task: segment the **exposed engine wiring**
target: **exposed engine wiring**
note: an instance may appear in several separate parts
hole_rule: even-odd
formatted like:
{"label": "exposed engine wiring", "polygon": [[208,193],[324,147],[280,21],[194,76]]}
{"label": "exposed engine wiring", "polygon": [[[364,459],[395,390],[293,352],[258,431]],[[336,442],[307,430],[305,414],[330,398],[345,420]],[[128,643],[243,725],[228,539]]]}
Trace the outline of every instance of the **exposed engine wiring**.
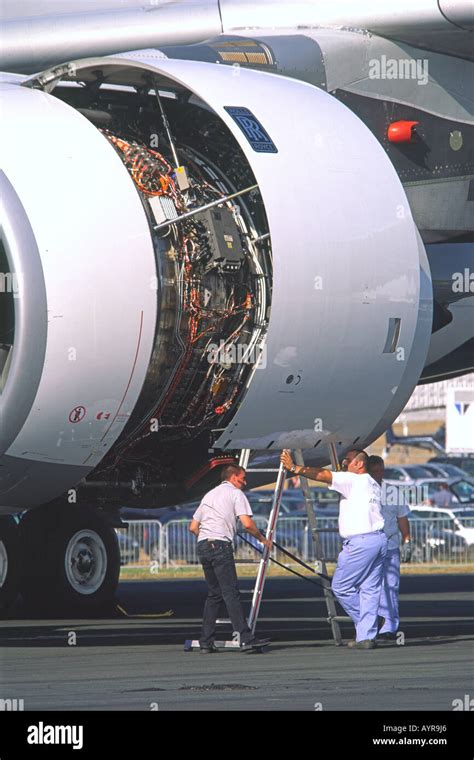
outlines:
{"label": "exposed engine wiring", "polygon": [[[259,253],[248,232],[238,205],[228,200],[221,206],[231,218],[246,255],[243,262],[245,274],[226,273],[219,262],[211,259],[206,240],[209,233],[203,220],[197,216],[176,225],[171,217],[165,232],[159,235],[160,245],[167,245],[174,262],[175,317],[173,331],[174,361],[153,403],[114,448],[113,461],[104,460],[104,470],[114,470],[121,460],[130,463],[143,462],[140,451],[140,444],[154,434],[149,421],[157,421],[157,429],[182,436],[185,431],[198,431],[210,425],[221,426],[223,417],[231,410],[243,389],[243,382],[252,366],[254,349],[261,344],[268,304],[265,277],[259,261]],[[226,186],[212,169],[207,169],[204,161],[191,159],[188,151],[187,162],[191,181],[185,191],[180,189],[173,168],[165,156],[141,142],[138,137],[128,138],[109,129],[101,129],[102,133],[119,154],[132,179],[149,215],[148,199],[159,197],[171,201],[178,216],[188,210],[225,197],[234,189]],[[244,362],[238,350],[244,348]]]}

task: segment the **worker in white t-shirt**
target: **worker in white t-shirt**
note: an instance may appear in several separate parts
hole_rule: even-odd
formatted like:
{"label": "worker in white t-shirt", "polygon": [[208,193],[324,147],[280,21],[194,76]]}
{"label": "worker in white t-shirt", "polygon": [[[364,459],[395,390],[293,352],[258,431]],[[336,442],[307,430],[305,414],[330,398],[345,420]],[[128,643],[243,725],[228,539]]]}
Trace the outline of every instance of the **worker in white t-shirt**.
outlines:
{"label": "worker in white t-shirt", "polygon": [[[410,510],[399,487],[395,485],[385,488],[382,482],[384,475],[384,462],[381,457],[373,455],[369,457],[368,469],[371,475],[382,487],[382,512],[385,521],[384,528],[388,540],[387,551],[384,563],[383,582],[378,615],[384,619],[377,638],[384,640],[395,640],[399,625],[399,596],[400,574],[400,561],[409,562],[411,558],[410,530],[408,518]],[[400,532],[402,537],[402,546],[400,550]]]}
{"label": "worker in white t-shirt", "polygon": [[332,581],[332,590],[336,597],[353,621],[356,628],[356,639],[347,643],[350,648],[373,650],[376,644],[378,613],[382,581],[383,567],[387,544],[387,539],[383,530],[384,520],[381,511],[381,487],[367,472],[368,455],[364,451],[350,450],[342,463],[348,472],[332,472],[328,470],[294,465],[288,452],[282,452],[281,459],[284,467],[292,473],[325,483],[332,489],[341,493],[339,520],[339,532],[344,540]]}

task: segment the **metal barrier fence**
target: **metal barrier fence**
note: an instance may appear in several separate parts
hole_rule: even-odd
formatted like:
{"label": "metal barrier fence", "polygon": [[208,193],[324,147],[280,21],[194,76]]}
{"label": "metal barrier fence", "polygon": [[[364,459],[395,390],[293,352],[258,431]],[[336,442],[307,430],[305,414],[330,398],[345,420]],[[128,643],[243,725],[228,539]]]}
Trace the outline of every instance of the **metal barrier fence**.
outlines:
{"label": "metal barrier fence", "polygon": [[[128,530],[117,530],[120,548],[122,565],[156,569],[199,564],[196,537],[189,532],[189,520],[175,520],[162,524],[156,520],[144,521],[129,521]],[[409,519],[412,543],[412,563],[441,563],[460,565],[474,561],[474,518],[463,518],[459,524],[448,518],[425,518]],[[315,552],[307,517],[283,517],[278,519],[275,538],[279,544],[305,561],[311,562],[316,559]],[[324,557],[329,562],[336,561],[343,541],[338,533],[338,517],[317,517],[317,525]],[[237,536],[234,554],[239,561],[259,559],[258,552]],[[255,521],[261,531],[265,532],[267,522],[266,518],[256,517]],[[253,546],[260,547],[259,543],[241,528],[241,532]],[[290,561],[283,556],[282,561]]]}

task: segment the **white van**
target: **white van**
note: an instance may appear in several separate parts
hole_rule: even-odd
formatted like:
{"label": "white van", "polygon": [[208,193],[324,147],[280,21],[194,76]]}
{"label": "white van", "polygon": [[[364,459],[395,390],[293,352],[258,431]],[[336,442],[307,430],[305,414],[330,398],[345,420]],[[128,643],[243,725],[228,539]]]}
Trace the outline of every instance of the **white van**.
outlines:
{"label": "white van", "polygon": [[460,507],[448,508],[429,506],[415,506],[410,508],[413,517],[433,520],[439,528],[453,532],[460,536],[465,540],[468,547],[474,546],[474,508],[464,508]]}

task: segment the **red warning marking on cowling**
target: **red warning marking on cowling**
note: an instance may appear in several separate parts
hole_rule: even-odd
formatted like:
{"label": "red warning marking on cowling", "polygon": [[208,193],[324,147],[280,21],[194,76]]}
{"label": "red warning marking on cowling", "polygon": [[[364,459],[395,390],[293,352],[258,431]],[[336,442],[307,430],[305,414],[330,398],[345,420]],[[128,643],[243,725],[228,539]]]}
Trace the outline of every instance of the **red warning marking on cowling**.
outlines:
{"label": "red warning marking on cowling", "polygon": [[102,419],[106,420],[110,418],[110,412],[106,412],[102,411],[98,413],[97,412],[96,419],[98,420],[102,420]]}
{"label": "red warning marking on cowling", "polygon": [[83,406],[77,406],[70,412],[69,417],[69,421],[72,423],[77,423],[81,421],[85,417],[86,413],[86,408]]}

